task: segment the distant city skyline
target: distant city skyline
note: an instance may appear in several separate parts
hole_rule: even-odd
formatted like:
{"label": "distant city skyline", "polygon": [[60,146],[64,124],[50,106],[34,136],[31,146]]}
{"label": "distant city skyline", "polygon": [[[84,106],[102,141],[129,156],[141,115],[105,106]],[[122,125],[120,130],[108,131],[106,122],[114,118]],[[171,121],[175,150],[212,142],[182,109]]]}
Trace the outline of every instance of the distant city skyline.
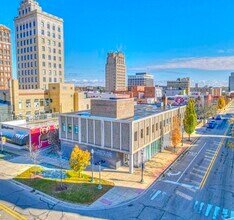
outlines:
{"label": "distant city skyline", "polygon": [[[65,81],[73,81],[79,84],[98,85],[104,85],[106,56],[109,51],[122,51],[125,55],[127,70],[127,75],[133,74],[137,72],[149,72],[154,75],[156,84],[164,84],[165,80],[175,79],[179,77],[190,77],[193,85],[197,82],[201,85],[228,86],[228,79],[230,72],[234,71],[234,42],[233,38],[234,34],[233,23],[233,16],[234,2],[226,0],[220,2],[216,2],[209,0],[205,1],[199,0],[195,2],[191,0],[182,0],[178,2],[171,0],[164,1],[150,0],[143,2],[138,0],[132,1],[125,1],[121,0],[115,5],[113,0],[93,1],[85,1],[75,0],[67,2],[59,0],[54,5],[51,1],[39,0],[40,4],[46,12],[56,15],[64,19],[65,51]],[[12,0],[10,4],[6,2],[1,2],[0,15],[0,23],[10,28],[12,32],[12,37],[14,36],[14,27],[13,20],[17,15],[17,9],[21,0]],[[15,39],[12,38],[13,62],[13,76],[16,77],[16,68]]]}

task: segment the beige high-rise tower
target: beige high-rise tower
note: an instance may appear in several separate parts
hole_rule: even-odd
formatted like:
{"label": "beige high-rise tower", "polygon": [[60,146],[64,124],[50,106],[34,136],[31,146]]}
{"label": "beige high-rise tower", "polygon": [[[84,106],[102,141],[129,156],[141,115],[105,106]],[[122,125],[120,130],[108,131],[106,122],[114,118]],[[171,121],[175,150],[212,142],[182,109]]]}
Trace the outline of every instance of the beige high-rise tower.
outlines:
{"label": "beige high-rise tower", "polygon": [[9,80],[13,79],[12,78],[12,64],[11,45],[11,33],[10,29],[2,25],[0,25],[0,90],[5,90],[9,89]]}
{"label": "beige high-rise tower", "polygon": [[107,61],[106,66],[106,90],[109,91],[125,91],[126,89],[126,68],[124,54],[120,52],[115,53],[111,52],[112,53],[108,53]]}
{"label": "beige high-rise tower", "polygon": [[62,19],[42,11],[42,9],[35,0],[22,0],[18,11],[18,15],[15,19],[15,30],[17,61],[17,73],[20,89],[48,89],[48,83],[64,82],[64,51],[63,28],[63,21]]}

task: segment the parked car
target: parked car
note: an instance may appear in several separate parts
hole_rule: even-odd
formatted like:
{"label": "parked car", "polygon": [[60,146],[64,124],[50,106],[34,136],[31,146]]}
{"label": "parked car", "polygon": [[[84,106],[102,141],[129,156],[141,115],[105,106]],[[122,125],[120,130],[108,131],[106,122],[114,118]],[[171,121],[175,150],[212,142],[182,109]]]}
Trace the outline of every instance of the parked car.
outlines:
{"label": "parked car", "polygon": [[216,123],[216,121],[214,120],[212,120],[208,122],[207,128],[212,128],[213,129],[215,127]]}
{"label": "parked car", "polygon": [[216,120],[222,120],[222,119],[221,115],[217,115],[216,118]]}

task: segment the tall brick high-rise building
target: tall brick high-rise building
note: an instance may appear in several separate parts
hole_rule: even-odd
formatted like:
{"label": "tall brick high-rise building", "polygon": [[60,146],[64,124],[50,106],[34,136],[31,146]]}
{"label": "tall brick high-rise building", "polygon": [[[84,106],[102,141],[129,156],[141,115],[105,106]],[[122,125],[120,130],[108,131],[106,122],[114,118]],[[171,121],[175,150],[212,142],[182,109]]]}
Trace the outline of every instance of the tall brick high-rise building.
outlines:
{"label": "tall brick high-rise building", "polygon": [[48,89],[48,83],[64,82],[64,51],[63,28],[63,20],[53,15],[44,12],[37,2],[33,0],[22,0],[18,9],[18,15],[15,19],[16,50],[17,56],[17,73],[20,89]]}
{"label": "tall brick high-rise building", "polygon": [[124,54],[120,52],[116,52],[118,53],[108,53],[107,61],[106,66],[106,90],[109,91],[125,91],[126,89],[126,68]]}
{"label": "tall brick high-rise building", "polygon": [[11,33],[10,29],[4,26],[5,25],[0,25],[0,90],[4,90],[9,89],[9,83],[8,83],[12,78],[12,64],[11,45]]}

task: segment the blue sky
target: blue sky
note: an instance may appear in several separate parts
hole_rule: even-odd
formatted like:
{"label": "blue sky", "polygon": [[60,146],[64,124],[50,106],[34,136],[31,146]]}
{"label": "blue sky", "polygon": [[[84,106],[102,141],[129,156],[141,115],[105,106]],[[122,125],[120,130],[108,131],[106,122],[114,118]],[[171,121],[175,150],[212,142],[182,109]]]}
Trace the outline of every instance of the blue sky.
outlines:
{"label": "blue sky", "polygon": [[[173,79],[179,77],[189,76],[195,81],[201,83],[218,85],[227,83],[228,77],[231,71],[234,71],[234,1],[230,0],[181,0],[177,1],[173,0],[112,0],[40,0],[39,2],[44,11],[58,16],[64,18],[65,38],[65,78],[78,80],[79,82],[99,84],[103,83],[105,76],[105,69],[106,55],[108,51],[122,50],[125,54],[127,67],[127,74],[130,74],[141,71],[148,71],[154,74],[156,81],[162,82],[168,79]],[[13,20],[16,15],[20,0],[11,0],[9,5],[9,1],[2,1],[0,9],[0,22],[11,28],[14,36],[13,27]],[[16,58],[14,52],[12,57]],[[13,43],[13,52],[15,51]]]}

